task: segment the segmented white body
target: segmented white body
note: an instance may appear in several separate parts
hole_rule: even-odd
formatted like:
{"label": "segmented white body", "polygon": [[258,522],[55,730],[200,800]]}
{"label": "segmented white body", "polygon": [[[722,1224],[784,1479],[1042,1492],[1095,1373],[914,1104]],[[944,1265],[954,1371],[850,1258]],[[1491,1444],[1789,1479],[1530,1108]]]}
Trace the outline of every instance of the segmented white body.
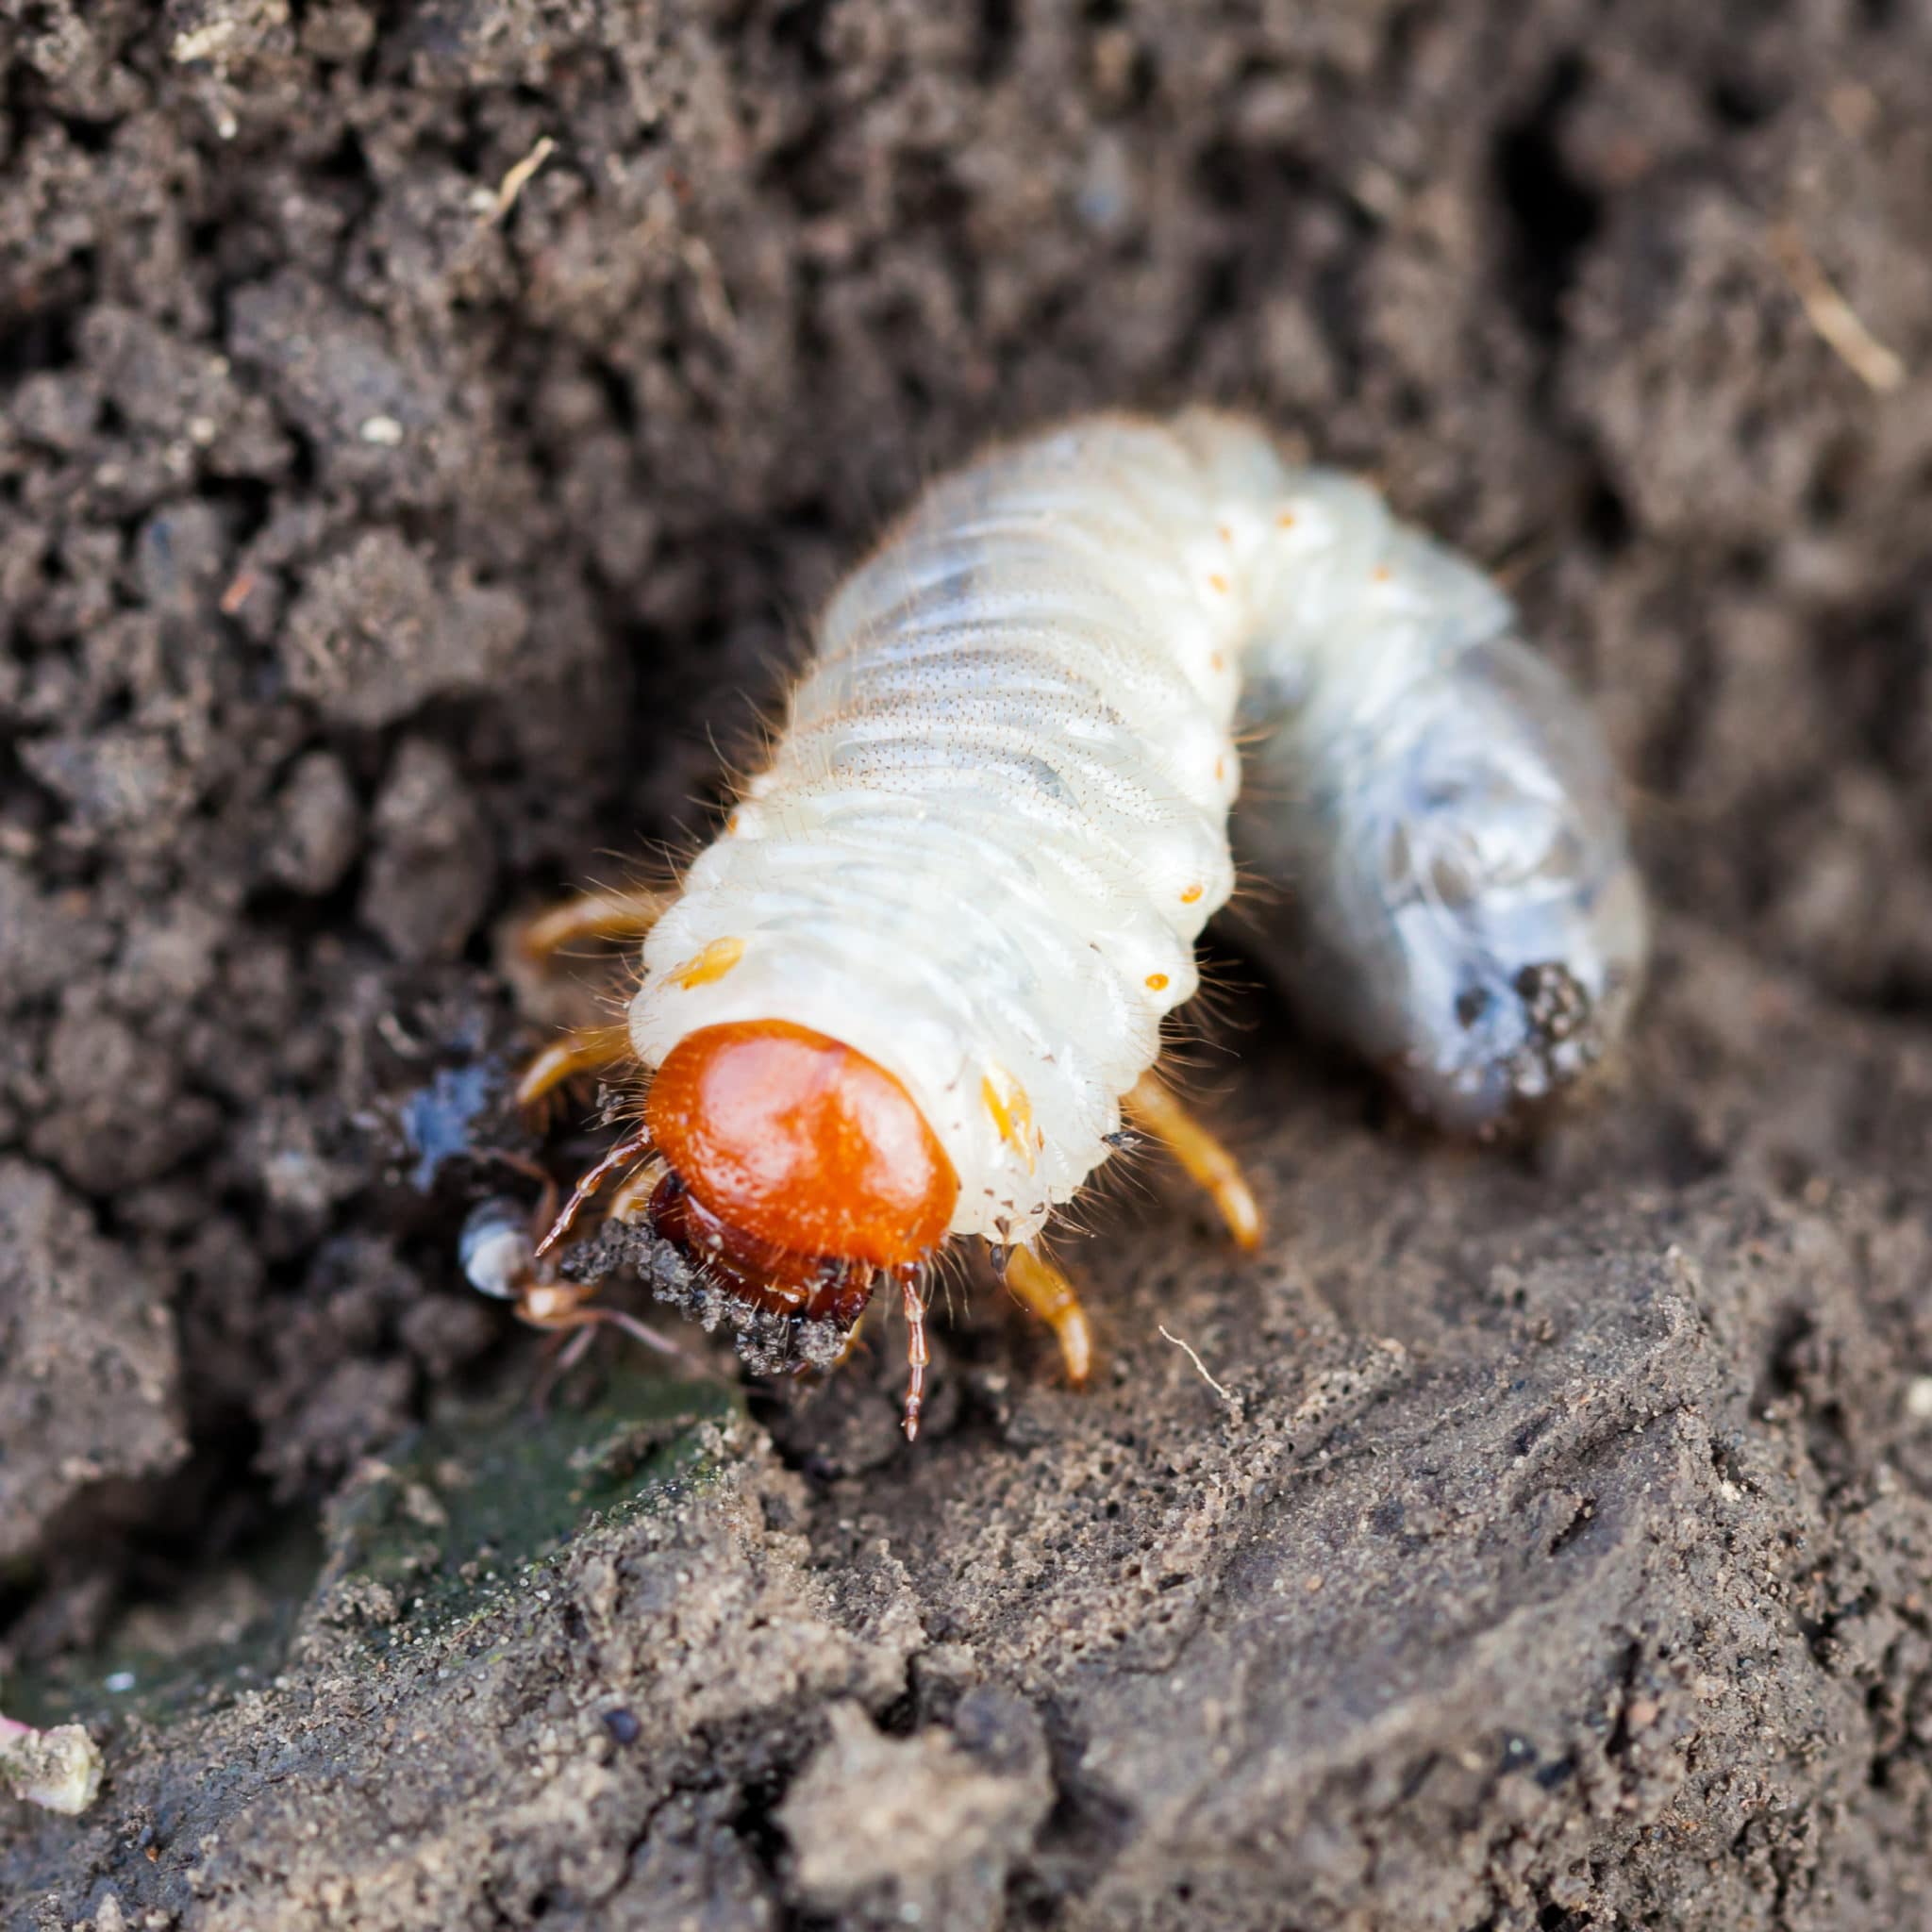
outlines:
{"label": "segmented white body", "polygon": [[1158,1058],[1163,1018],[1196,991],[1195,941],[1234,885],[1227,819],[1241,776],[1233,734],[1244,676],[1261,693],[1275,752],[1399,704],[1418,667],[1508,627],[1509,604],[1473,568],[1391,522],[1374,492],[1329,473],[1290,468],[1262,432],[1239,419],[1198,410],[1163,424],[1104,415],[993,453],[930,488],[829,605],[774,754],[650,936],[629,1021],[634,1049],[648,1069],[695,1029],[730,1021],[786,1020],[846,1042],[898,1077],[940,1140],[962,1184],[952,1232],[1025,1241],[1108,1156],[1124,1094]]}

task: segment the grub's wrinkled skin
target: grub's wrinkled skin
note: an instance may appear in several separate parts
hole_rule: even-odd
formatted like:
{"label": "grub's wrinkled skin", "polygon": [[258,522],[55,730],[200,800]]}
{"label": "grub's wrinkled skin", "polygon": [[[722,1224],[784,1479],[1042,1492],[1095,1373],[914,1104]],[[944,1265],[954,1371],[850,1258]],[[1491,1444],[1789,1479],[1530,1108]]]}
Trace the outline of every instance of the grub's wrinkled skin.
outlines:
{"label": "grub's wrinkled skin", "polygon": [[1598,1060],[1623,1029],[1642,978],[1648,929],[1613,773],[1593,719],[1562,675],[1519,639],[1513,607],[1488,577],[1443,547],[1392,521],[1373,491],[1327,472],[1299,474],[1290,544],[1306,543],[1306,562],[1252,648],[1241,718],[1248,741],[1244,796],[1234,824],[1241,858],[1281,890],[1247,909],[1260,957],[1293,996],[1303,1016],[1383,1068],[1413,1108],[1454,1130],[1484,1130],[1566,1087]]}

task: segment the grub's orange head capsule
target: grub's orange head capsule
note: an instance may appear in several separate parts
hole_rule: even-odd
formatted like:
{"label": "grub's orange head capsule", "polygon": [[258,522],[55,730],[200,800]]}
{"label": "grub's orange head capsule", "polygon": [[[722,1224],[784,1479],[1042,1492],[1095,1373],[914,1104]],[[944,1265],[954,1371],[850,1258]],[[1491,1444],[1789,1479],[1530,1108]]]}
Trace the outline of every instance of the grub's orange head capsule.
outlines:
{"label": "grub's orange head capsule", "polygon": [[883,1267],[917,1262],[936,1249],[946,1236],[958,1193],[958,1177],[937,1139],[900,1082],[863,1055],[822,1034],[791,1023],[770,1020],[707,1025],[681,1040],[658,1069],[646,1100],[646,1123],[653,1143],[696,1201],[728,1227],[778,1250]]}

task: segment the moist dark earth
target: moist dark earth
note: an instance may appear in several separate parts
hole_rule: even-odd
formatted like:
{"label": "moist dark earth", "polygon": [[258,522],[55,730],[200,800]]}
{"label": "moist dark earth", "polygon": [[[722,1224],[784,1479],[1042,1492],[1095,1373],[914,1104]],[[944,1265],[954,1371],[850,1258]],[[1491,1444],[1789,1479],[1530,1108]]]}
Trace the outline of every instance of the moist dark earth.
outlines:
{"label": "moist dark earth", "polygon": [[[108,1783],[75,1821],[0,1801],[0,1918],[9,1928],[1056,1927],[1068,1930],[1932,1926],[1932,10],[1921,0],[1201,3],[763,0],[3,0],[0,110],[0,1585],[8,1711],[93,1724]],[[746,1384],[725,1341],[662,1311],[709,1374],[600,1355],[539,1412],[539,1340],[460,1285],[454,1243],[470,1201],[518,1181],[492,1151],[539,1152],[563,1175],[599,1146],[591,1095],[540,1143],[504,1099],[515,1061],[605,991],[591,960],[545,982],[510,965],[508,925],[575,881],[621,878],[700,833],[827,589],[919,480],[995,435],[1091,407],[1244,406],[1503,572],[1545,646],[1591,691],[1624,771],[1660,936],[1632,1047],[1590,1102],[1513,1148],[1432,1141],[1274,1009],[1227,938],[1191,1086],[1253,1168],[1274,1232],[1243,1260],[1158,1165],[1092,1205],[1070,1250],[1107,1344],[1096,1389],[1060,1387],[1050,1344],[984,1279],[958,1283],[918,1446],[897,1437],[898,1324],[829,1379]]]}

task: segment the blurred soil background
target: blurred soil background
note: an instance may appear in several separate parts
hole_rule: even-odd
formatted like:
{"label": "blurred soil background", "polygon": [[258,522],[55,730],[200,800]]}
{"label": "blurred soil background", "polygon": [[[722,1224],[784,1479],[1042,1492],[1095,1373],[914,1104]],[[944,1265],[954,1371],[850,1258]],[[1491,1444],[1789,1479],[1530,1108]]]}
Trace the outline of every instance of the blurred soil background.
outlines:
{"label": "blurred soil background", "polygon": [[[3,0],[0,25],[0,1707],[95,1724],[109,1782],[77,1821],[0,1803],[0,1924],[30,1928],[1063,1927],[1069,1930],[1932,1926],[1932,8],[1925,0]],[[1096,1391],[1060,1389],[1049,1343],[980,1282],[941,1325],[933,1421],[915,1451],[897,1439],[898,1328],[816,1390],[683,1381],[615,1357],[540,1422],[526,1402],[538,1343],[459,1282],[454,1237],[499,1147],[530,1147],[503,1104],[505,1074],[582,992],[504,970],[508,918],[694,830],[820,598],[909,489],[993,433],[1084,408],[1206,398],[1249,407],[1507,573],[1547,647],[1592,690],[1625,771],[1662,924],[1656,979],[1628,1060],[1595,1104],[1514,1151],[1433,1143],[1298,1037],[1239,969],[1196,1085],[1256,1169],[1274,1234],[1244,1263],[1157,1169],[1074,1251],[1109,1351]]]}

